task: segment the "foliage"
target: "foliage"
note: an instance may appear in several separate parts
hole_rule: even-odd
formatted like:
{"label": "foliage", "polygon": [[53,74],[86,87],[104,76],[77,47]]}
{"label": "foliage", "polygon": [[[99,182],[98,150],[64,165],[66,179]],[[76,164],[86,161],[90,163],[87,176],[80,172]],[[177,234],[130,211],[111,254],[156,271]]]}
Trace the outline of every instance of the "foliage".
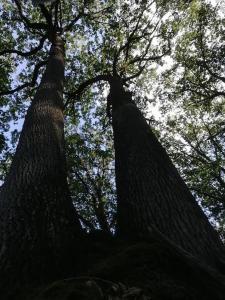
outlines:
{"label": "foliage", "polygon": [[189,8],[180,12],[177,21],[179,29],[179,33],[173,46],[172,66],[162,74],[160,80],[163,87],[157,94],[161,101],[160,108],[163,115],[159,127],[163,133],[161,137],[171,156],[191,189],[203,207],[213,223],[223,236],[225,212],[224,208],[225,182],[224,165],[225,161],[224,136],[224,79],[223,75],[224,65],[224,16],[219,6],[213,6],[205,1],[193,1]]}
{"label": "foliage", "polygon": [[69,171],[69,180],[71,195],[82,222],[84,226],[91,230],[98,228],[107,231],[115,229],[116,207],[114,173],[114,157],[112,143],[112,130],[106,115],[106,106],[104,97],[97,97],[97,95],[92,95],[95,99],[95,103],[86,101],[90,93],[86,93],[83,97],[81,102],[77,102],[73,108],[72,114],[67,113],[67,124],[66,128],[67,142],[68,167]]}
{"label": "foliage", "polygon": [[111,125],[106,113],[107,84],[98,82],[90,89],[85,85],[85,93],[77,92],[84,82],[97,76],[108,75],[119,76],[133,95],[135,101],[152,124],[185,180],[211,219],[222,232],[224,228],[225,205],[224,198],[225,189],[224,166],[225,153],[224,144],[224,69],[224,16],[219,6],[213,6],[207,0],[181,1],[154,0],[149,2],[129,0],[123,1],[110,0],[106,1],[47,1],[44,5],[39,3],[32,5],[32,1],[16,1],[4,0],[0,6],[0,25],[2,36],[0,43],[0,161],[0,181],[4,180],[17,142],[23,118],[40,80],[47,59],[50,46],[49,34],[51,21],[65,41],[66,54],[65,95],[66,136],[68,163],[68,177],[72,199],[78,211],[83,225],[89,230],[96,228],[113,231],[115,227],[116,194],[115,190]]}

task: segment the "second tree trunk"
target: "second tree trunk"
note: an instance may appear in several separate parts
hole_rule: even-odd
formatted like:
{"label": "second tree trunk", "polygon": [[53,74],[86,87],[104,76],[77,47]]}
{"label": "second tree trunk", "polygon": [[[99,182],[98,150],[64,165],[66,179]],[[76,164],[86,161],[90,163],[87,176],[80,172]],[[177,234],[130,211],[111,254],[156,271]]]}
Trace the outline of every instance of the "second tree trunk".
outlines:
{"label": "second tree trunk", "polygon": [[114,80],[111,84],[110,95],[109,95],[112,106],[112,115],[114,136],[116,178],[118,202],[118,235],[128,238],[135,238],[149,234],[149,230],[155,228],[180,247],[214,267],[222,270],[223,268],[221,261],[224,257],[224,248],[217,234],[209,223],[207,219],[190,192],[171,161],[168,155],[155,136],[145,120],[142,114],[132,101],[131,94],[127,93],[119,80]]}

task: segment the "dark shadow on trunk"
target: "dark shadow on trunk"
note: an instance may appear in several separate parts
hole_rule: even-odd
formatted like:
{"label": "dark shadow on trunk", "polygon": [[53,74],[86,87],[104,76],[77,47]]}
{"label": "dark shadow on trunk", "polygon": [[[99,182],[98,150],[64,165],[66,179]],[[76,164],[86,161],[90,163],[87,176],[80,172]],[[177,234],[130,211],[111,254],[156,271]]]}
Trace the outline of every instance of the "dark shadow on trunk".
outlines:
{"label": "dark shadow on trunk", "polygon": [[50,278],[57,278],[67,272],[71,259],[70,254],[75,251],[74,242],[80,230],[80,225],[69,196],[66,174],[66,165],[64,141],[63,98],[62,98],[64,79],[64,45],[61,39],[57,38],[50,51],[49,60],[39,88],[28,110],[16,152],[9,173],[1,190],[0,197],[0,210],[1,214],[0,225],[0,280],[1,288],[5,283],[8,289],[16,283],[40,282]]}

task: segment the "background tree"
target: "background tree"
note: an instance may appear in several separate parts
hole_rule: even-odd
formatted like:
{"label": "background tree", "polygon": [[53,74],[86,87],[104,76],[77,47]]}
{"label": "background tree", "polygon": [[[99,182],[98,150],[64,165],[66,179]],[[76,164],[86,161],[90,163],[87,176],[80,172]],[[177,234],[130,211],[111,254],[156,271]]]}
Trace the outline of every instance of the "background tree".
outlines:
{"label": "background tree", "polygon": [[[155,2],[145,5],[138,5],[131,7],[139,12],[136,23],[129,22],[130,26],[123,25],[124,15],[129,21],[129,9],[123,6],[120,21],[117,26],[120,33],[124,31],[123,38],[113,46],[113,40],[112,45],[111,71],[109,65],[103,74],[97,75],[82,85],[80,89],[100,80],[104,80],[110,82],[110,94],[108,98],[108,113],[110,117],[110,106],[112,106],[112,117],[114,132],[115,160],[116,164],[117,200],[118,234],[124,237],[136,238],[142,234],[147,236],[151,227],[155,228],[167,236],[178,245],[204,261],[222,270],[223,266],[223,256],[224,250],[221,242],[185,185],[181,179],[162,148],[153,135],[136,107],[132,103],[131,93],[125,91],[124,86],[129,80],[139,77],[146,68],[146,77],[148,70],[148,66],[152,61],[156,61],[170,52],[171,22],[172,18],[167,16],[167,23],[163,23],[163,16],[157,14]],[[167,49],[164,45],[160,51],[154,46],[153,39],[160,43],[160,37],[165,44],[165,38],[168,44]],[[187,215],[181,213],[186,211]],[[79,88],[75,95],[79,93]]]}

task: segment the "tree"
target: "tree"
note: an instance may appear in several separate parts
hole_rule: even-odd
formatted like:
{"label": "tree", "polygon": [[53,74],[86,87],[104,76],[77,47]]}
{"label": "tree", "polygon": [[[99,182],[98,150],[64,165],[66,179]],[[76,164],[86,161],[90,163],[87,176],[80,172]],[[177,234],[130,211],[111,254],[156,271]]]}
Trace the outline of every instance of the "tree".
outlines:
{"label": "tree", "polygon": [[[15,1],[21,17],[29,28],[36,28],[44,29],[51,45],[47,65],[40,84],[29,109],[28,109],[20,139],[9,172],[1,189],[1,220],[0,224],[1,238],[1,288],[6,282],[9,289],[9,282],[18,284],[20,280],[24,283],[43,280],[62,275],[71,263],[72,254],[75,248],[74,242],[81,231],[80,225],[71,201],[68,190],[64,138],[63,100],[64,64],[64,43],[58,32],[57,23],[53,24],[51,16],[45,7],[41,6],[42,11],[46,18],[47,23],[31,25],[23,14],[21,2]],[[58,15],[57,5],[53,10]],[[69,254],[71,259],[65,261]]]}
{"label": "tree", "polygon": [[[144,6],[141,11],[133,28],[127,28],[126,38],[115,51],[112,60],[111,73],[99,75],[88,81],[81,86],[82,89],[89,84],[101,80],[109,81],[110,87],[110,93],[108,97],[108,102],[112,107],[112,119],[114,134],[114,138],[117,192],[117,233],[124,238],[137,238],[141,235],[146,237],[151,228],[158,230],[179,246],[220,271],[224,270],[224,249],[221,241],[196,202],[171,162],[168,156],[157,140],[138,109],[132,102],[132,93],[125,91],[124,86],[130,80],[140,75],[146,67],[145,63],[156,61],[170,52],[170,40],[167,47],[157,54],[156,49],[150,50],[152,42],[155,36],[166,35],[164,25],[161,34],[158,28],[158,23],[147,31],[145,25],[146,19],[145,12],[149,7]],[[135,52],[136,43],[141,44],[143,37],[146,44],[145,48]],[[138,70],[135,70],[136,62]],[[149,54],[153,51],[154,55]]]}
{"label": "tree", "polygon": [[168,237],[182,248],[222,271],[224,262],[223,261],[224,251],[222,243],[208,221],[174,167],[165,151],[157,140],[138,109],[132,102],[131,96],[125,92],[120,83],[116,82],[112,84],[110,97],[112,98],[113,112],[113,120],[117,184],[118,202],[118,234],[124,237],[138,237],[140,234],[147,235],[152,226]]}
{"label": "tree", "polygon": [[[103,294],[98,284],[99,280],[109,295],[114,293],[107,286],[112,282],[102,278],[106,274],[117,282],[121,280],[129,285],[140,285],[148,295],[156,299],[172,297],[164,289],[169,280],[175,283],[178,290],[183,286],[182,293],[172,292],[178,300],[180,293],[184,297],[190,294],[193,300],[203,295],[208,298],[222,299],[224,292],[223,278],[218,272],[222,270],[222,247],[220,241],[191,197],[186,187],[174,168],[165,152],[150,131],[140,112],[131,99],[131,92],[126,91],[124,87],[147,71],[152,61],[158,61],[170,52],[170,34],[163,25],[163,20],[151,19],[150,13],[157,16],[153,3],[133,3],[134,18],[130,12],[127,0],[123,6],[117,6],[116,15],[110,19],[110,25],[102,32],[86,11],[86,4],[81,6],[81,10],[66,26],[61,15],[62,9],[58,1],[44,5],[33,11],[34,22],[28,18],[21,3],[16,1],[19,19],[33,35],[41,36],[38,47],[27,52],[5,49],[2,54],[12,53],[27,57],[40,51],[46,38],[51,46],[48,62],[39,87],[28,111],[24,125],[10,171],[1,190],[1,209],[5,214],[0,223],[4,241],[1,251],[3,265],[1,270],[2,282],[14,288],[17,283],[40,286],[40,282],[73,275],[89,275],[60,281],[59,285],[63,286],[73,280],[79,283],[66,291],[60,297],[79,298],[92,288],[91,299],[103,298]],[[108,117],[112,116],[116,155],[116,168],[118,199],[118,233],[114,238],[110,237],[107,218],[105,217],[102,196],[106,183],[102,184],[103,178],[95,165],[90,176],[89,162],[96,154],[104,158],[104,150],[97,146],[94,152],[89,143],[83,143],[79,129],[71,139],[81,142],[86,164],[79,161],[79,171],[72,165],[70,174],[87,189],[87,195],[91,196],[99,225],[107,235],[82,234],[78,218],[83,219],[75,213],[68,191],[65,157],[63,123],[63,107],[69,109],[87,86],[100,80],[109,82],[110,86],[107,108]],[[185,194],[188,199],[184,204],[200,218],[195,219],[206,233],[196,252],[197,242],[190,226],[183,227],[183,233],[190,229],[188,238],[184,239],[181,235],[177,238],[174,228],[165,228],[171,223],[171,219],[165,219],[165,223],[155,222],[154,216],[149,209],[150,205],[154,209],[154,204],[147,200],[148,179],[154,180],[149,168],[153,165],[162,175],[157,184],[163,179],[169,192],[175,181],[174,195],[175,209],[170,211],[183,226],[178,195]],[[68,89],[72,87],[71,81],[75,72],[80,70],[79,87],[75,92],[67,93],[67,100],[64,106],[62,101],[64,62],[63,36],[79,20],[77,27],[91,39],[90,32],[96,36],[96,43],[92,42],[87,52],[74,57],[69,52],[69,60],[75,59],[70,70],[66,72]],[[37,73],[39,69],[45,62],[40,61],[34,69],[33,80],[11,89],[3,90],[2,95],[11,95],[26,88],[35,86],[35,82],[40,78]],[[125,210],[123,204],[126,200],[125,191],[132,200],[131,183],[135,188],[135,197],[143,206],[142,215],[138,213],[138,202],[134,203],[135,213],[129,201]],[[134,290],[130,295],[130,289],[118,283],[115,296],[141,296],[142,289]],[[38,300],[55,297],[55,286],[59,291],[61,287],[56,283],[39,292]],[[79,281],[99,274],[101,278],[80,286]],[[94,59],[89,54],[101,45],[104,59],[98,57],[96,51]],[[64,8],[70,13],[76,11],[71,1]],[[90,17],[88,25],[83,25],[80,17],[86,15]],[[75,32],[68,36],[67,44],[74,43]],[[163,155],[159,158],[156,153],[152,161],[152,148]],[[190,274],[191,280],[181,273],[182,267]],[[144,186],[140,181],[143,172],[147,174]],[[159,193],[166,202],[168,198],[159,187]],[[146,275],[142,277],[142,284],[137,276],[144,270]],[[104,2],[101,13],[110,11]],[[18,224],[16,235],[12,234],[14,224]],[[152,264],[156,260],[157,266],[153,276]],[[74,196],[75,205],[79,210],[83,203],[77,203]],[[209,245],[209,254],[203,249],[203,245]],[[171,268],[171,262],[176,264],[176,273]],[[130,234],[132,228],[134,233],[128,241],[126,235]],[[94,73],[94,77],[83,83],[84,77],[89,78]],[[20,280],[18,276],[20,266],[23,270]],[[18,240],[17,254],[13,243]],[[90,229],[95,220],[89,218]],[[164,170],[171,176],[166,177],[162,174]],[[168,166],[161,168],[161,160]],[[89,70],[87,62],[93,59]],[[136,222],[130,222],[130,213]],[[221,255],[218,259],[214,257],[215,253]],[[131,257],[137,257],[132,265]],[[162,216],[163,207],[157,214]],[[190,217],[184,218],[189,225]],[[143,250],[145,254],[142,258],[139,255]],[[132,156],[127,155],[127,150],[131,151]],[[131,84],[130,90],[138,85]],[[71,142],[66,148],[69,153]],[[117,272],[124,267],[124,273]],[[155,39],[161,44],[156,46]],[[68,115],[68,119],[73,119],[72,115]],[[68,134],[72,130],[67,126]],[[131,177],[127,176],[126,167]],[[130,271],[129,264],[134,268]],[[159,281],[162,274],[164,279]],[[212,241],[216,244],[211,247]],[[134,121],[132,125],[131,114]],[[84,61],[86,68],[82,65]]]}
{"label": "tree", "polygon": [[[116,76],[117,70],[120,70],[121,75],[126,72],[127,77],[126,84],[129,85],[140,75],[144,73],[154,60],[157,62],[164,56],[169,53],[169,39],[166,31],[160,31],[160,27],[163,23],[160,17],[158,17],[154,7],[154,1],[147,4],[134,4],[133,9],[136,14],[132,15],[128,3],[119,6],[117,13],[111,16],[108,23],[104,28],[97,27],[95,22],[90,24],[94,29],[94,33],[95,40],[83,51],[80,63],[82,62],[85,66],[82,77],[91,78],[86,81],[80,82],[74,90],[68,93],[69,101],[73,103],[81,102],[80,97],[84,89],[90,85],[101,81],[105,82],[109,81],[111,76]],[[96,103],[103,102],[103,98],[101,94],[102,88],[96,85],[95,89],[100,90],[97,95],[92,92],[91,106],[96,106]],[[84,108],[89,101],[91,95],[85,94],[82,99],[86,104],[82,104]],[[110,126],[105,126],[105,117],[101,122],[105,131],[111,132]],[[110,117],[111,103],[107,101],[107,111],[108,117]],[[162,46],[161,52],[155,44],[156,41]],[[85,132],[89,131],[89,126],[87,125]],[[76,182],[76,176],[72,176],[74,182]],[[141,92],[138,98],[142,101]],[[103,84],[103,89],[107,89],[106,85]],[[133,84],[133,89],[138,86]],[[75,108],[74,114],[78,113]],[[109,156],[110,160],[112,160],[112,155]],[[74,106],[70,109],[74,111]],[[83,156],[81,152],[78,155]],[[83,189],[87,190],[87,186]],[[102,130],[100,125],[99,130]],[[81,170],[84,167],[80,166]]]}

